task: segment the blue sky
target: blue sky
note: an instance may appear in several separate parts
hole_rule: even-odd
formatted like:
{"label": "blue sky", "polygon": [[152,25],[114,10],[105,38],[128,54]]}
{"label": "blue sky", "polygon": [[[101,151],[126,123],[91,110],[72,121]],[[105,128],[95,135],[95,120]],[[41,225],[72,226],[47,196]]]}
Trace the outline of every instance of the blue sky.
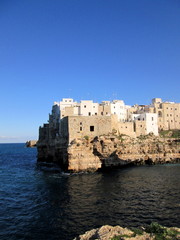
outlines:
{"label": "blue sky", "polygon": [[98,102],[103,100],[122,99],[127,104],[149,104],[152,98],[161,96],[162,100],[180,102],[179,90],[180,76],[180,0],[174,0],[52,0],[0,0],[0,134],[0,142],[24,142],[30,139],[37,139],[39,126],[47,121],[53,102],[65,97],[71,97],[78,101],[91,99]]}

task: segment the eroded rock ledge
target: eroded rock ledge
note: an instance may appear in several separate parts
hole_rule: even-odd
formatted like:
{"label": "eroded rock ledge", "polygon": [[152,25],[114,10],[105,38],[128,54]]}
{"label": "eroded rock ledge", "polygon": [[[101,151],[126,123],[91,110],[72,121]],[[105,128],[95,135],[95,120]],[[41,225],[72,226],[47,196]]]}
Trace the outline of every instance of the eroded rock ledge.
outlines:
{"label": "eroded rock ledge", "polygon": [[180,229],[178,228],[167,228],[160,225],[156,223],[152,223],[146,230],[145,228],[139,229],[134,229],[132,230],[118,226],[112,226],[106,225],[99,228],[88,231],[85,233],[75,238],[74,240],[145,240],[166,239],[176,239],[176,240],[180,239]]}
{"label": "eroded rock ledge", "polygon": [[25,145],[27,146],[25,147],[33,148],[31,147],[36,147],[37,143],[37,140],[31,140],[27,141]]}
{"label": "eroded rock ledge", "polygon": [[76,172],[83,171],[97,171],[98,169],[107,168],[120,167],[130,165],[157,164],[172,163],[176,163],[180,162],[180,139],[176,139],[168,138],[168,139],[157,137],[153,135],[149,135],[136,138],[131,138],[127,136],[117,136],[110,135],[106,136],[98,136],[93,139],[89,139],[87,136],[83,138],[79,139],[74,139],[70,144],[62,143],[54,139],[51,143],[42,142],[38,142],[37,146],[38,148],[38,160],[43,161],[54,162],[60,165],[63,170],[68,171]]}

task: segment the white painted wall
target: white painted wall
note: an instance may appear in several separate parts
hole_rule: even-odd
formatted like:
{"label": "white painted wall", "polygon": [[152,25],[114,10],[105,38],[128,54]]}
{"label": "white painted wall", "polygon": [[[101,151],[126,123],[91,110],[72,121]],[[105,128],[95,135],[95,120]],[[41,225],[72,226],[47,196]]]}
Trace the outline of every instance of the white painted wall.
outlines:
{"label": "white painted wall", "polygon": [[82,100],[79,105],[80,107],[80,115],[85,116],[89,116],[96,115],[96,112],[98,115],[98,105],[100,104],[96,103],[92,103],[94,102],[90,100]]}
{"label": "white painted wall", "polygon": [[77,104],[77,102],[73,102],[75,101],[71,98],[63,98],[61,102],[60,100],[59,106],[60,104],[60,110],[64,110],[66,108],[64,107],[69,107],[73,106]]}
{"label": "white painted wall", "polygon": [[146,115],[146,124],[147,134],[151,132],[152,132],[156,135],[158,135],[158,125],[157,118],[158,118],[156,113],[147,113],[143,114]]}
{"label": "white painted wall", "polygon": [[78,105],[77,104],[77,102],[73,102],[75,101],[71,98],[63,98],[62,101],[59,102],[60,112],[60,117],[61,119],[63,114],[63,110],[65,110],[65,107],[70,107]]}
{"label": "white painted wall", "polygon": [[113,100],[110,104],[111,110],[111,114],[116,114],[118,116],[118,120],[121,121],[125,121],[127,118],[127,110],[126,108],[123,100]]}
{"label": "white painted wall", "polygon": [[74,106],[74,115],[80,115],[80,106],[76,105],[78,106]]}
{"label": "white painted wall", "polygon": [[[99,108],[99,104],[98,103],[94,103],[92,100],[83,100],[79,102],[81,103],[73,102],[75,101],[71,98],[63,98],[62,101],[58,102],[54,102],[54,105],[58,105],[60,110],[60,117],[61,119],[63,115],[63,111],[64,111],[66,107],[74,107],[74,115],[75,115],[87,116],[98,115]],[[123,100],[113,100],[112,102],[108,101],[105,101],[100,104],[110,105],[110,109],[111,109],[109,114],[115,114],[118,116],[118,120],[120,121],[124,121],[127,120],[127,109],[131,106],[125,105]]]}
{"label": "white painted wall", "polygon": [[145,121],[146,129],[146,134],[150,133],[151,132],[155,133],[154,134],[154,135],[158,135],[158,127],[157,118],[158,118],[156,113],[144,113],[140,114],[132,114],[131,116],[132,120],[136,120]]}

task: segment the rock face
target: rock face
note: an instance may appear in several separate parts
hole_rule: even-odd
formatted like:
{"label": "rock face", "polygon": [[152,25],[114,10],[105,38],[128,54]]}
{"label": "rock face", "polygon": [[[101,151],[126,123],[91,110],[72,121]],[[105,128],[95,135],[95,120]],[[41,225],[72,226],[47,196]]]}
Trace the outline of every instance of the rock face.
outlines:
{"label": "rock face", "polygon": [[37,143],[37,140],[31,140],[26,142],[26,147],[36,147]]}
{"label": "rock face", "polygon": [[123,228],[119,226],[114,226],[114,227],[107,225],[106,225],[99,228],[88,231],[86,233],[79,236],[74,239],[75,240],[87,240],[92,239],[107,240],[111,239],[116,236],[125,235],[130,236],[134,233],[132,231],[127,229],[128,228]]}
{"label": "rock face", "polygon": [[120,167],[128,165],[158,164],[169,163],[175,163],[180,162],[180,140],[171,138],[167,139],[160,138],[153,135],[149,135],[137,138],[132,138],[125,136],[113,136],[99,136],[92,139],[87,138],[75,139],[69,144],[66,142],[53,141],[50,143],[38,141],[37,147],[38,149],[38,161],[54,162],[60,165],[63,170],[76,172],[83,171],[95,171],[102,168],[107,168]]}
{"label": "rock face", "polygon": [[178,228],[166,228],[156,224],[159,227],[156,229],[152,229],[156,231],[148,231],[151,233],[147,233],[146,231],[141,230],[137,232],[138,231],[133,231],[126,228],[123,228],[119,226],[112,226],[106,225],[99,228],[88,231],[86,233],[79,236],[74,239],[75,240],[112,240],[110,239],[117,240],[146,240],[165,239],[180,239],[180,229]]}

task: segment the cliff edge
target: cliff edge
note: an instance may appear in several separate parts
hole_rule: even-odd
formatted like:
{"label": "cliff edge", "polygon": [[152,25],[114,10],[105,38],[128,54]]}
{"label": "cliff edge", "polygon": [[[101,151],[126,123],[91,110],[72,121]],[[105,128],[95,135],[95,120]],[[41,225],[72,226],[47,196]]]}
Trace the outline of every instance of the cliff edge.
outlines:
{"label": "cliff edge", "polygon": [[120,226],[112,226],[106,225],[96,229],[93,229],[75,238],[74,240],[90,240],[94,239],[99,240],[155,240],[159,239],[179,240],[180,238],[180,229],[178,228],[167,228],[162,226],[157,223],[152,223],[151,225],[145,228],[137,229],[131,229],[123,228]]}
{"label": "cliff edge", "polygon": [[38,151],[38,161],[54,162],[60,165],[63,170],[68,171],[76,172],[83,171],[97,171],[98,169],[107,168],[120,167],[130,165],[158,164],[171,163],[176,163],[180,162],[180,139],[170,138],[163,138],[155,136],[152,134],[141,136],[136,138],[132,138],[127,136],[121,135],[117,136],[113,135],[105,135],[97,136],[94,138],[90,138],[86,136],[82,138],[77,138],[73,140],[68,145],[66,141],[63,142],[57,139],[55,139],[49,142],[38,141],[37,147]]}
{"label": "cliff edge", "polygon": [[25,143],[26,147],[33,148],[31,147],[36,147],[37,145],[37,140],[30,140]]}

